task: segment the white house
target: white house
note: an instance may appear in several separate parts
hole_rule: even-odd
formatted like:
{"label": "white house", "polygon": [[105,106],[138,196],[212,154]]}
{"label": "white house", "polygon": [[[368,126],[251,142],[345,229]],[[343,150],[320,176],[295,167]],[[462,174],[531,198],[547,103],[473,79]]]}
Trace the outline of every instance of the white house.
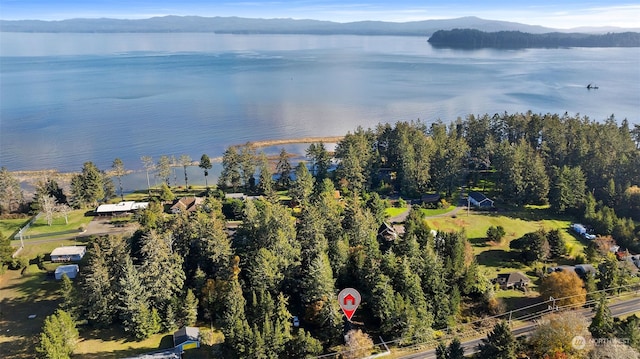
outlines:
{"label": "white house", "polygon": [[74,264],[72,265],[64,265],[57,267],[54,274],[55,274],[55,279],[57,280],[61,280],[63,274],[66,274],[69,279],[72,279],[76,277],[79,271],[79,266]]}
{"label": "white house", "polygon": [[50,254],[52,262],[57,262],[80,261],[86,253],[86,246],[65,246],[59,247],[54,249]]}
{"label": "white house", "polygon": [[114,215],[130,213],[138,210],[147,208],[149,204],[148,202],[143,202],[126,201],[115,204],[106,204],[98,206],[95,211],[97,215]]}

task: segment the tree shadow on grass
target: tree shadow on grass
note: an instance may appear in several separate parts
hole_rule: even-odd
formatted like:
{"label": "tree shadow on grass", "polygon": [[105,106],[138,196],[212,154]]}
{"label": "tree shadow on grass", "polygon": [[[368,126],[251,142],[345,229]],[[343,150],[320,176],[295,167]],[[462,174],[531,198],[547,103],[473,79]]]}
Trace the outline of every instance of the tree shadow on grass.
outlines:
{"label": "tree shadow on grass", "polygon": [[469,241],[473,246],[478,247],[487,247],[491,244],[488,243],[486,238],[470,238]]}
{"label": "tree shadow on grass", "polygon": [[483,265],[489,267],[495,267],[496,269],[503,268],[508,268],[521,269],[527,266],[520,261],[519,254],[515,252],[507,251],[500,249],[491,249],[478,254],[476,257],[478,264]]}

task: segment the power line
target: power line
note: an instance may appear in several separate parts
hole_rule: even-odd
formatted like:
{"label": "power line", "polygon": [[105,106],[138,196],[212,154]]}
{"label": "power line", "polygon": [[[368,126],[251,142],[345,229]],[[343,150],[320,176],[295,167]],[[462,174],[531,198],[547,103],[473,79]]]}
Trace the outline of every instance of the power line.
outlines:
{"label": "power line", "polygon": [[[479,331],[473,328],[473,326],[487,321],[496,320],[508,315],[511,321],[531,321],[542,317],[547,314],[562,310],[573,309],[597,303],[597,300],[590,300],[583,303],[577,303],[560,306],[555,306],[555,302],[580,296],[603,293],[613,293],[605,297],[609,299],[619,296],[623,293],[627,293],[635,291],[640,291],[640,283],[637,283],[600,290],[558,298],[554,298],[538,303],[530,305],[506,312],[476,320],[472,322],[462,324],[458,329],[457,333],[452,333],[457,327],[447,327],[438,331],[447,333],[438,340],[432,339],[426,342],[415,343],[407,347],[415,349],[421,347],[430,345],[438,341],[447,340],[453,334],[459,337],[468,337],[464,335],[468,330],[458,331],[463,327],[469,327],[468,331],[477,334],[484,334],[489,331],[485,326],[485,330]],[[358,347],[347,350],[325,354],[314,357],[318,359],[336,357],[341,354],[350,353],[363,347]],[[374,347],[406,341],[410,341],[416,337],[415,336],[403,337],[380,343],[374,344]],[[517,313],[540,306],[546,305],[546,308],[532,313],[527,313],[520,317],[513,318],[513,313]]]}

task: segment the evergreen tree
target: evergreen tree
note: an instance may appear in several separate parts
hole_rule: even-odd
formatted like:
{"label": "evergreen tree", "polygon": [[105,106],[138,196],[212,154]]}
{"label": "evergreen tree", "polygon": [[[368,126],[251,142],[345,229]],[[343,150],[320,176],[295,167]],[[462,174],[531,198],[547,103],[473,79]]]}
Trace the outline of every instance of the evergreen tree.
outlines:
{"label": "evergreen tree", "polygon": [[211,160],[207,154],[203,154],[200,159],[198,166],[199,168],[203,169],[204,173],[205,180],[205,184],[207,191],[209,190],[208,181],[208,176],[209,172],[208,172],[212,167],[212,165]]}
{"label": "evergreen tree", "polygon": [[486,235],[487,233],[487,239],[490,241],[497,242],[495,243],[500,243],[502,239],[506,234],[504,227],[503,227],[499,225],[497,226],[490,226],[487,230]]}
{"label": "evergreen tree", "polygon": [[434,153],[430,163],[431,175],[431,183],[434,189],[438,192],[445,192],[449,197],[458,185],[465,169],[466,158],[469,151],[469,147],[463,137],[459,136],[456,126],[452,124],[448,132],[445,124],[437,122],[431,125],[430,134],[435,146]]}
{"label": "evergreen tree", "polygon": [[124,331],[131,334],[137,339],[143,339],[147,338],[154,333],[154,329],[158,329],[154,322],[151,309],[148,305],[149,295],[140,278],[140,273],[134,266],[130,257],[126,256],[124,259],[123,267],[121,268],[122,274],[118,281],[118,301],[117,307]]}
{"label": "evergreen tree", "polygon": [[9,263],[12,259],[12,255],[14,251],[13,247],[11,245],[11,241],[9,237],[5,237],[4,235],[0,233],[0,272],[2,272],[2,266],[7,263]]}
{"label": "evergreen tree", "polygon": [[608,253],[603,262],[598,265],[598,272],[597,276],[598,282],[598,287],[600,290],[604,290],[616,287],[618,283],[621,274],[618,266],[618,262],[616,258],[612,253]]}
{"label": "evergreen tree", "polygon": [[624,320],[618,323],[616,330],[616,336],[619,338],[628,338],[628,345],[640,351],[640,318],[635,314],[628,317]]}
{"label": "evergreen tree", "polygon": [[608,307],[607,303],[606,296],[602,296],[596,308],[595,314],[593,318],[589,327],[589,330],[594,338],[610,338],[614,336],[614,320]]}
{"label": "evergreen tree", "polygon": [[77,294],[72,282],[66,274],[63,274],[61,279],[60,286],[60,293],[63,301],[59,304],[59,308],[69,314],[72,318],[76,318],[77,302]]}
{"label": "evergreen tree", "polygon": [[115,314],[115,309],[113,305],[115,301],[115,289],[112,284],[113,277],[110,272],[109,252],[98,243],[94,242],[89,247],[87,252],[88,264],[81,279],[82,297],[87,320],[98,327],[106,327],[112,324]]}
{"label": "evergreen tree", "polygon": [[166,183],[162,183],[160,193],[160,200],[165,203],[171,202],[175,199],[175,195],[174,194]]}
{"label": "evergreen tree", "polygon": [[273,203],[278,203],[279,197],[275,189],[275,185],[273,179],[273,175],[269,167],[268,162],[266,158],[263,153],[260,163],[259,168],[260,173],[259,175],[258,192],[264,196],[267,200]]}
{"label": "evergreen tree", "polygon": [[546,237],[549,245],[550,253],[550,258],[554,258],[557,259],[567,254],[567,249],[565,241],[562,235],[558,229],[553,229],[547,233]]}
{"label": "evergreen tree", "polygon": [[289,194],[294,202],[302,206],[306,205],[310,202],[311,194],[313,193],[314,185],[314,180],[312,176],[308,170],[304,162],[300,162],[296,167],[295,172],[295,180],[292,185],[290,189]]}
{"label": "evergreen tree", "polygon": [[223,153],[222,166],[222,170],[220,176],[218,180],[218,186],[223,188],[228,187],[232,187],[235,192],[241,185],[241,162],[240,155],[237,150],[236,146],[231,146]]}
{"label": "evergreen tree", "polygon": [[79,333],[71,316],[66,312],[59,309],[54,314],[49,316],[45,319],[42,331],[40,335],[40,340],[36,350],[39,354],[41,358],[52,359],[65,359],[70,357],[74,350],[78,339]]}
{"label": "evergreen tree", "polygon": [[553,208],[560,213],[568,211],[576,211],[584,206],[586,195],[586,179],[580,167],[569,167],[565,165],[560,169],[556,171],[555,179],[550,191],[550,201]]}
{"label": "evergreen tree", "polygon": [[253,146],[248,143],[240,147],[239,159],[240,169],[240,174],[241,178],[245,191],[249,191],[251,192],[255,191],[255,178],[254,176],[256,171],[257,159],[255,149]]}
{"label": "evergreen tree", "polygon": [[276,167],[276,174],[278,175],[278,179],[277,184],[282,189],[289,189],[291,182],[291,178],[292,166],[289,160],[289,155],[283,147],[279,154],[279,158]]}
{"label": "evergreen tree", "polygon": [[516,359],[516,342],[507,323],[503,321],[498,323],[488,335],[486,339],[482,339],[482,343],[479,346],[479,353],[481,358],[504,359]]}
{"label": "evergreen tree", "polygon": [[307,332],[303,329],[300,329],[296,335],[292,339],[287,342],[286,347],[286,358],[305,358],[312,357],[318,355],[322,352],[322,346],[321,342],[311,336],[311,334]]}
{"label": "evergreen tree", "polygon": [[142,246],[140,252],[141,258],[141,267],[145,269],[140,272],[140,277],[151,304],[154,308],[161,309],[167,306],[171,300],[181,292],[185,279],[185,275],[182,268],[183,258],[176,253],[173,253],[171,245],[171,238],[167,236],[163,236],[152,230],[142,236]]}
{"label": "evergreen tree", "polygon": [[311,167],[311,171],[315,180],[317,184],[321,183],[328,176],[328,172],[331,161],[331,157],[325,147],[323,141],[318,143],[313,143],[308,147],[306,151],[306,155],[310,160]]}
{"label": "evergreen tree", "polygon": [[71,181],[71,192],[74,205],[78,208],[85,208],[89,206],[96,206],[99,201],[105,199],[105,181],[103,173],[91,162],[85,162],[81,173],[74,176]]}
{"label": "evergreen tree", "polygon": [[447,348],[447,359],[464,359],[464,349],[461,345],[461,343],[459,339],[458,338],[454,338]]}
{"label": "evergreen tree", "polygon": [[447,347],[445,343],[443,342],[439,342],[435,350],[436,358],[437,359],[448,359]]}
{"label": "evergreen tree", "polygon": [[191,289],[187,289],[185,296],[181,300],[180,310],[176,315],[176,321],[179,327],[186,326],[191,326],[195,325],[197,319],[198,307],[198,300]]}
{"label": "evergreen tree", "polygon": [[365,189],[366,183],[365,171],[361,164],[361,159],[356,149],[352,146],[347,146],[336,171],[336,175],[339,183],[343,186],[341,187],[354,194],[362,193],[363,189]]}

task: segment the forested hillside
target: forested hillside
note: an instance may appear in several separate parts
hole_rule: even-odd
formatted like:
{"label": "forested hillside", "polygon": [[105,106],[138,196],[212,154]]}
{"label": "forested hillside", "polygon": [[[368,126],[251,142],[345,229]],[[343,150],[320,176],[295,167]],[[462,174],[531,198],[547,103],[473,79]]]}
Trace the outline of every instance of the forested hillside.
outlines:
{"label": "forested hillside", "polygon": [[486,32],[474,29],[454,29],[452,30],[440,30],[433,33],[428,42],[434,46],[440,47],[474,49],[475,48],[496,48],[500,49],[539,48],[580,47],[640,47],[640,33],[634,32],[610,33],[597,35],[581,33],[567,33],[553,32],[541,34],[534,34],[517,31]]}

